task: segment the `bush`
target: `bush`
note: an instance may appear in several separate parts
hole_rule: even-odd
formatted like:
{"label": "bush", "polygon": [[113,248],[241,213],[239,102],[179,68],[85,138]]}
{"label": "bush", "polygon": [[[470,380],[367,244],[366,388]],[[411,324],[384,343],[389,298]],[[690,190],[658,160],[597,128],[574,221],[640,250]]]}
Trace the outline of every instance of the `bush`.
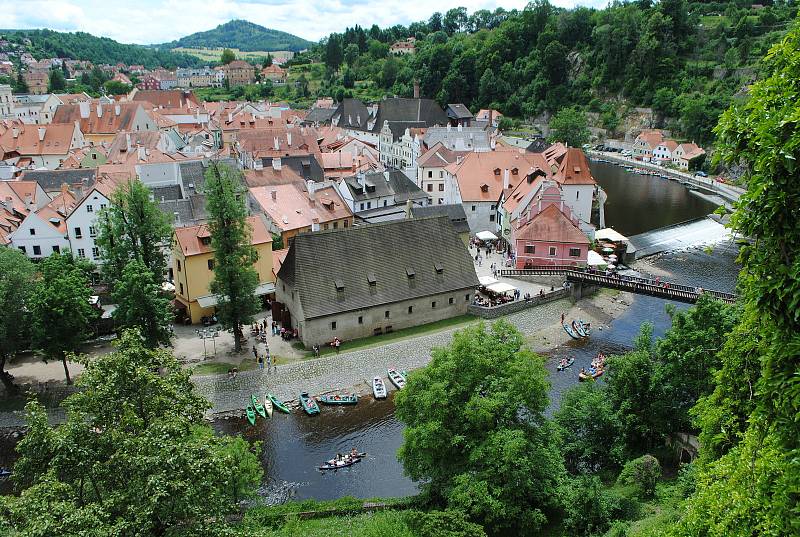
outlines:
{"label": "bush", "polygon": [[650,455],[645,455],[626,463],[618,478],[618,483],[625,485],[632,485],[638,487],[645,497],[652,497],[655,492],[656,485],[661,475],[661,467],[657,458]]}
{"label": "bush", "polygon": [[417,537],[485,537],[486,534],[482,526],[467,520],[463,512],[456,510],[447,510],[445,511],[432,511],[428,512],[410,511],[408,515],[408,524]]}
{"label": "bush", "polygon": [[569,480],[564,489],[564,528],[569,535],[590,535],[605,532],[615,520],[622,518],[631,518],[637,515],[639,505],[635,498],[624,491],[619,491],[605,488],[597,476],[583,475]]}

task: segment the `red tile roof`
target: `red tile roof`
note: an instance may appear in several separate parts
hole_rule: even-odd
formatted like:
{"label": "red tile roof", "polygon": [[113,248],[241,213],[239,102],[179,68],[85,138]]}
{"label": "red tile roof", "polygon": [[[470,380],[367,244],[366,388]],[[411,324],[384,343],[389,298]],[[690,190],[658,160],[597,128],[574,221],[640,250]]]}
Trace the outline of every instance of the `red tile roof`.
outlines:
{"label": "red tile roof", "polygon": [[555,205],[550,205],[534,216],[528,221],[517,228],[514,233],[515,239],[522,239],[575,244],[589,244],[589,238]]}
{"label": "red tile roof", "polygon": [[[214,252],[210,244],[205,244],[200,240],[205,237],[210,237],[210,232],[207,224],[185,227],[175,229],[175,236],[177,244],[181,251],[186,257]],[[251,231],[251,244],[255,246],[260,244],[271,243],[273,239],[262,218],[256,216],[252,216],[247,218]]]}

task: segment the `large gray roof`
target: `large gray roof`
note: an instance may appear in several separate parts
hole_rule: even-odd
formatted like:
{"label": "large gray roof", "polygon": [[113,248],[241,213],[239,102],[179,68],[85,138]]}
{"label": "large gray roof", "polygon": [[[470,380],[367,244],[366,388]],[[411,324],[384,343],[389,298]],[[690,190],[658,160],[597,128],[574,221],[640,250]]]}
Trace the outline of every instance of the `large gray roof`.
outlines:
{"label": "large gray roof", "polygon": [[447,216],[455,228],[458,233],[468,233],[470,229],[466,214],[462,204],[444,204],[440,205],[413,206],[411,210],[412,217],[417,218],[423,218],[443,216]]}
{"label": "large gray roof", "polygon": [[350,128],[361,130],[366,130],[369,117],[369,112],[365,104],[361,101],[357,99],[343,99],[332,115],[331,122],[336,122],[336,126],[347,129]]}
{"label": "large gray roof", "polygon": [[309,125],[317,123],[318,124],[322,124],[329,123],[337,108],[328,108],[314,107],[309,110],[302,123]]}
{"label": "large gray roof", "polygon": [[[447,217],[410,219],[338,230],[299,234],[294,238],[277,277],[298,292],[305,318],[309,319],[443,293],[473,290],[479,283],[470,255]],[[375,286],[371,288],[368,278],[376,281]]]}
{"label": "large gray roof", "polygon": [[372,131],[379,132],[382,128],[385,121],[394,122],[418,123],[418,127],[430,127],[436,125],[446,125],[448,121],[447,115],[437,102],[431,99],[420,99],[395,97],[384,99],[378,103],[378,110]]}
{"label": "large gray roof", "polygon": [[403,204],[409,199],[416,200],[427,198],[426,194],[400,170],[388,170],[384,172],[372,172],[364,175],[365,189],[359,182],[359,178],[351,176],[344,180],[353,197],[354,201],[364,201],[394,195],[396,204]]}
{"label": "large gray roof", "polygon": [[32,170],[24,172],[22,179],[36,181],[42,188],[45,192],[55,192],[61,190],[61,185],[65,183],[71,187],[80,183],[85,179],[87,188],[91,188],[94,184],[97,170],[93,168],[88,168],[84,169],[54,170]]}

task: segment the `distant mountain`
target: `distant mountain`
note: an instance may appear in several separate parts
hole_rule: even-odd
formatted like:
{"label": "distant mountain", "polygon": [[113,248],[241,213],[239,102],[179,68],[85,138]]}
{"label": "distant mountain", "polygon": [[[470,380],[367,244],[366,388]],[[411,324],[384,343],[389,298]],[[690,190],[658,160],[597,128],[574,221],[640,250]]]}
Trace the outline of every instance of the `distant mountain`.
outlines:
{"label": "distant mountain", "polygon": [[313,43],[294,35],[285,32],[274,30],[243,20],[232,20],[211,30],[192,34],[175,41],[158,46],[171,49],[179,47],[193,48],[204,47],[213,48],[217,47],[234,48],[244,51],[275,51],[282,50],[299,51],[310,47]]}
{"label": "distant mountain", "polygon": [[6,36],[10,41],[22,43],[26,37],[30,41],[30,45],[25,44],[25,49],[37,58],[65,57],[80,60],[87,60],[95,64],[114,64],[121,62],[129,65],[138,64],[151,68],[162,66],[168,68],[193,66],[201,64],[200,59],[184,54],[180,54],[167,50],[155,50],[144,46],[120,43],[109,38],[99,37],[83,32],[70,33],[44,29],[40,30],[0,30],[0,36]]}

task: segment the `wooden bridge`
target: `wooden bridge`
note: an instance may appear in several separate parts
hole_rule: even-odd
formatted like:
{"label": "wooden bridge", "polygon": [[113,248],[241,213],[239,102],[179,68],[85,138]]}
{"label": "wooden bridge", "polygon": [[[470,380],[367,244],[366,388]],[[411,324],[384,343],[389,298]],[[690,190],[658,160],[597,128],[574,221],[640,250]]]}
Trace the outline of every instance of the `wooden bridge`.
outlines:
{"label": "wooden bridge", "polygon": [[603,273],[572,266],[551,266],[522,269],[502,269],[499,274],[508,277],[550,275],[562,275],[572,284],[604,287],[671,300],[689,303],[695,303],[702,294],[707,294],[727,303],[734,303],[738,295],[708,289],[683,285],[670,282],[615,274],[608,275]]}

